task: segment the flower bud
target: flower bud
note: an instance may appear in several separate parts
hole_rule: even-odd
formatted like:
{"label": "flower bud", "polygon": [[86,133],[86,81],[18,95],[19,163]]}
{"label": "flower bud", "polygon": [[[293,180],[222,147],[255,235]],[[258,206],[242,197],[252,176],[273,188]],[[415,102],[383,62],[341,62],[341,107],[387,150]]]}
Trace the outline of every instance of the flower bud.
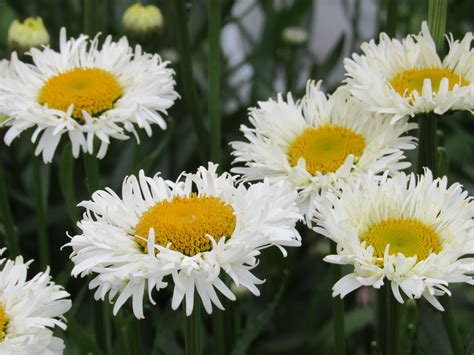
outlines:
{"label": "flower bud", "polygon": [[135,3],[128,8],[124,13],[122,19],[122,23],[125,29],[130,35],[141,36],[161,30],[163,26],[163,17],[159,8],[153,5],[144,6],[139,3]]}
{"label": "flower bud", "polygon": [[21,22],[15,19],[11,24],[8,31],[8,45],[10,50],[15,50],[21,53],[28,51],[31,47],[39,47],[49,44],[50,40],[49,34],[43,23],[42,17],[30,17]]}

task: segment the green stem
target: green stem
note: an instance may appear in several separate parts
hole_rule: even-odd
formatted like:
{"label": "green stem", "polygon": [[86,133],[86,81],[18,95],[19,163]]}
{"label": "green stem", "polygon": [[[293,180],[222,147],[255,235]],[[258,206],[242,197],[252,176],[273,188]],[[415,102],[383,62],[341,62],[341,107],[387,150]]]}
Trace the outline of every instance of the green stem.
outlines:
{"label": "green stem", "polygon": [[11,257],[14,257],[20,254],[19,240],[16,228],[14,222],[11,210],[10,203],[8,196],[8,191],[5,179],[5,175],[2,163],[0,161],[0,211],[5,231],[5,235],[6,245],[8,248],[8,252]]}
{"label": "green stem", "polygon": [[419,129],[418,134],[418,165],[417,172],[422,175],[423,171],[423,167],[429,167],[435,177],[436,177],[438,173],[437,157],[438,159],[437,145],[438,147],[437,138],[437,117],[436,113],[431,115],[419,115],[418,118]]}
{"label": "green stem", "polygon": [[91,36],[95,35],[96,13],[95,9],[96,1],[98,0],[83,0],[83,27],[84,33],[90,36]]}
{"label": "green stem", "polygon": [[41,170],[42,162],[40,157],[33,157],[32,160],[33,180],[35,199],[38,240],[39,256],[42,269],[46,268],[50,264],[49,241],[47,227],[47,197],[45,196],[43,176]]}
{"label": "green stem", "polygon": [[210,160],[216,163],[221,163],[221,131],[220,108],[220,80],[221,62],[220,43],[221,21],[221,0],[209,0],[209,65],[208,70],[209,74],[209,98],[208,102],[209,106],[210,128],[211,141],[210,144]]}
{"label": "green stem", "polygon": [[[419,138],[418,161],[418,173],[423,173],[423,167],[428,167],[433,173],[435,177],[438,175],[437,168],[438,168],[437,161],[437,117],[436,113],[431,115],[419,115]],[[446,24],[447,0],[430,0],[429,3],[428,24],[436,46],[438,53],[442,51],[443,47]]]}
{"label": "green stem", "polygon": [[[345,335],[344,314],[344,305],[343,300],[339,297],[332,297],[333,309],[334,318],[335,350],[335,355],[345,355],[345,340],[344,333]],[[341,265],[331,265],[334,283],[338,281],[342,275]],[[335,243],[331,243],[331,254],[336,254],[337,252]]]}
{"label": "green stem", "polygon": [[129,329],[129,334],[131,335],[132,353],[134,355],[140,355],[144,354],[142,347],[142,334],[140,330],[140,322],[134,316],[129,322],[128,331]]}
{"label": "green stem", "polygon": [[438,53],[442,52],[444,41],[444,37],[446,29],[446,24],[447,6],[448,0],[429,0],[428,19],[428,25],[430,29],[431,34],[436,45]]}
{"label": "green stem", "polygon": [[202,355],[201,334],[201,324],[200,307],[199,300],[194,300],[194,308],[192,314],[186,317],[185,304],[183,304],[183,309],[185,328],[185,350],[186,355]]}
{"label": "green stem", "polygon": [[98,162],[97,158],[89,154],[83,154],[86,177],[86,182],[89,193],[91,194],[103,186],[101,184],[99,171]]}
{"label": "green stem", "polygon": [[398,14],[399,0],[386,0],[386,26],[385,31],[391,38],[396,37],[397,24],[398,20]]}
{"label": "green stem", "polygon": [[387,309],[387,292],[390,292],[390,290],[386,288],[390,287],[386,284],[384,284],[377,293],[377,327],[378,333],[377,340],[379,349],[383,349],[382,350],[384,354],[386,352],[387,342],[387,322],[388,318]]}
{"label": "green stem", "polygon": [[[447,0],[430,0],[429,3],[428,24],[439,54],[443,50],[444,36],[446,30]],[[440,298],[445,310],[442,315],[443,321],[450,340],[452,350],[454,354],[464,354],[464,350],[459,332],[457,328],[451,305],[451,300],[447,294]],[[431,119],[427,121],[434,121],[431,133],[434,144],[430,146],[431,149],[430,154],[437,158],[438,154],[436,140],[436,121]],[[439,175],[437,170],[438,166],[436,160],[434,160],[428,167],[435,170],[432,174],[435,176]],[[420,131],[423,129],[428,130],[428,128],[420,127]],[[425,147],[426,150],[430,148]]]}
{"label": "green stem", "polygon": [[459,355],[463,355],[465,353],[461,337],[458,331],[456,324],[455,318],[453,313],[451,300],[449,295],[445,294],[440,299],[441,303],[445,309],[442,315],[443,321],[450,341],[453,354]]}
{"label": "green stem", "polygon": [[386,353],[388,355],[399,355],[400,346],[400,310],[401,306],[389,290],[387,290],[387,303],[389,315],[388,327],[388,331],[387,333],[388,337]]}
{"label": "green stem", "polygon": [[67,144],[63,150],[60,163],[59,172],[59,180],[61,189],[64,199],[66,206],[67,211],[72,222],[74,226],[79,218],[79,212],[77,208],[77,200],[75,195],[74,184],[74,168],[75,160],[71,153],[70,144]]}
{"label": "green stem", "polygon": [[213,333],[213,338],[215,350],[215,354],[220,355],[225,355],[229,353],[226,350],[226,335],[225,337],[226,332],[225,311],[215,310],[212,315]]}
{"label": "green stem", "polygon": [[180,66],[183,85],[184,99],[186,104],[189,108],[195,129],[201,148],[200,153],[203,159],[206,155],[207,141],[208,137],[201,112],[199,106],[197,95],[196,86],[194,78],[191,53],[187,22],[186,9],[186,0],[175,0],[173,1],[175,13],[174,17],[176,24],[175,28],[177,39],[177,46],[180,56]]}

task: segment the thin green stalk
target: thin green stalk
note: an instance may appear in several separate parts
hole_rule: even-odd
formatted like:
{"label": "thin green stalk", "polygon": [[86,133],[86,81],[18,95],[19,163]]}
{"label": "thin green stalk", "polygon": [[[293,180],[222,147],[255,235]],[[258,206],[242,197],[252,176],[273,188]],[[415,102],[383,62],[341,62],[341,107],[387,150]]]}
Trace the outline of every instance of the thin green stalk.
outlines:
{"label": "thin green stalk", "polygon": [[216,163],[221,163],[221,135],[220,88],[221,55],[220,48],[221,16],[221,0],[209,0],[209,64],[208,68],[209,82],[209,94],[208,103],[209,107],[210,127],[211,142],[210,143],[210,160]]}
{"label": "thin green stalk", "polygon": [[103,329],[99,332],[104,335],[105,341],[105,346],[106,352],[107,354],[111,354],[113,353],[112,342],[112,327],[110,319],[110,315],[112,312],[112,308],[110,303],[105,299],[101,307],[102,309]]}
{"label": "thin green stalk", "polygon": [[423,171],[423,167],[429,167],[435,177],[438,173],[438,166],[437,161],[438,155],[437,148],[438,144],[437,139],[437,114],[427,115],[418,115],[418,122],[419,126],[418,135],[418,159],[417,172],[422,175]]}
{"label": "thin green stalk", "polygon": [[396,33],[398,20],[398,14],[399,0],[386,0],[386,25],[385,32],[391,37],[396,37]]}
{"label": "thin green stalk", "polygon": [[[444,36],[446,30],[447,0],[429,0],[428,24],[435,43],[437,48],[438,53],[443,52]],[[464,352],[460,335],[457,328],[449,296],[444,295],[441,300],[445,309],[442,315],[444,324],[449,337],[453,353],[462,355]],[[420,136],[429,134],[432,137],[424,143],[423,150],[429,151],[429,155],[433,157],[432,161],[426,163],[429,168],[433,170],[433,176],[438,176],[438,164],[436,159],[438,156],[436,128],[436,120],[431,118],[426,120],[430,122],[430,126],[420,126]]]}
{"label": "thin green stalk", "polygon": [[77,200],[75,195],[74,184],[74,168],[75,160],[71,153],[70,149],[71,145],[67,144],[63,150],[60,162],[59,173],[59,180],[61,189],[64,199],[66,206],[67,211],[72,222],[74,226],[79,219],[79,212],[77,206]]}
{"label": "thin green stalk", "polygon": [[[335,355],[345,355],[345,340],[344,309],[344,305],[343,300],[339,297],[332,297],[333,309],[334,318],[335,350]],[[341,266],[337,265],[331,265],[334,283],[341,278],[342,274]],[[331,243],[331,254],[336,254],[337,252],[335,243]]]}
{"label": "thin green stalk", "polygon": [[377,332],[378,330],[377,338],[377,342],[378,348],[382,350],[385,354],[387,345],[387,322],[388,318],[387,309],[387,292],[391,291],[387,288],[390,287],[386,284],[384,284],[377,293]]}
{"label": "thin green stalk", "polygon": [[129,321],[128,327],[129,333],[131,336],[130,343],[131,341],[132,353],[134,355],[140,355],[144,354],[142,346],[142,334],[140,331],[140,322],[135,317],[131,317],[133,318]]}
{"label": "thin green stalk", "polygon": [[400,310],[401,306],[399,302],[395,298],[389,290],[387,290],[387,303],[389,311],[388,332],[387,331],[388,337],[386,355],[398,355],[400,348]]}
{"label": "thin green stalk", "polygon": [[232,317],[233,318],[232,323],[232,342],[230,342],[230,346],[233,348],[235,345],[235,339],[238,339],[240,335],[242,328],[242,317],[239,302],[235,302],[231,307]]}
{"label": "thin green stalk", "polygon": [[50,258],[49,247],[50,249],[47,227],[47,197],[44,190],[44,182],[41,170],[42,162],[40,157],[33,157],[32,160],[33,180],[35,200],[38,241],[40,264],[43,269],[47,267],[50,263]]}
{"label": "thin green stalk", "polygon": [[444,41],[444,37],[446,30],[446,24],[447,8],[448,0],[429,0],[428,19],[428,25],[437,49],[438,53],[442,52]]}
{"label": "thin green stalk", "polygon": [[215,310],[212,315],[213,335],[214,349],[214,353],[218,355],[228,355],[226,344],[226,316],[225,311]]}
{"label": "thin green stalk", "polygon": [[288,56],[285,70],[286,84],[287,91],[290,92],[292,91],[294,82],[294,76],[293,72],[294,62],[294,55],[297,49],[296,46],[292,45],[291,44]]}
{"label": "thin green stalk", "polygon": [[445,310],[442,314],[443,321],[450,341],[453,353],[453,354],[460,355],[466,354],[465,353],[462,340],[457,328],[455,319],[452,308],[452,304],[451,299],[449,295],[445,294],[440,299],[440,301]]}
{"label": "thin green stalk", "polygon": [[[419,138],[418,161],[418,173],[423,173],[423,167],[428,167],[432,171],[434,176],[437,176],[437,170],[438,166],[437,161],[437,145],[437,117],[436,113],[431,115],[419,115]],[[429,0],[428,21],[429,28],[436,46],[438,53],[442,52],[446,25],[447,0]]]}
{"label": "thin green stalk", "polygon": [[95,30],[96,20],[95,22],[96,17],[96,13],[95,9],[97,0],[83,0],[83,27],[84,33],[90,36],[94,36],[96,31]]}
{"label": "thin green stalk", "polygon": [[8,247],[8,252],[11,257],[14,257],[20,254],[19,240],[17,231],[14,222],[11,210],[10,203],[8,196],[8,191],[5,179],[5,175],[2,163],[0,161],[0,211],[5,233],[6,246]]}
{"label": "thin green stalk", "polygon": [[[97,308],[95,312],[95,325],[97,334],[104,334],[97,339],[100,347],[106,350],[107,355],[112,353],[112,334],[110,314],[111,314],[110,304],[103,302],[103,303],[94,307]],[[83,156],[87,187],[90,194],[102,187],[99,171],[98,161],[96,157],[86,153]],[[96,34],[97,8],[97,0],[83,0],[83,29],[84,33],[92,37]]]}
{"label": "thin green stalk", "polygon": [[202,355],[201,332],[201,322],[200,307],[199,300],[194,300],[194,308],[192,314],[186,317],[185,304],[183,304],[183,311],[185,327],[185,351],[186,355]]}
{"label": "thin green stalk", "polygon": [[101,188],[100,176],[99,172],[98,161],[96,157],[89,154],[83,154],[86,177],[86,183],[89,193],[91,194],[95,191]]}
{"label": "thin green stalk", "polygon": [[186,0],[174,0],[173,2],[175,14],[174,18],[176,23],[175,30],[177,38],[177,46],[179,53],[180,61],[181,76],[183,84],[184,99],[186,104],[189,108],[190,112],[201,149],[200,152],[202,160],[206,157],[207,143],[208,137],[199,105],[193,71],[190,43],[187,23],[186,6]]}

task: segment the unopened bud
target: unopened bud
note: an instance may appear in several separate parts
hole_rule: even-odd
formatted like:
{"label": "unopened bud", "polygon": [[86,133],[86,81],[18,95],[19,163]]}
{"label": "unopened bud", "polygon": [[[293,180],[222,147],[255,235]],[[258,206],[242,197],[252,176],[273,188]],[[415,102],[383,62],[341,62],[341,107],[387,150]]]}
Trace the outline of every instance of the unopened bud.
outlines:
{"label": "unopened bud", "polygon": [[11,50],[15,50],[21,53],[28,51],[31,47],[40,47],[44,45],[48,45],[50,41],[49,33],[45,27],[41,17],[35,17],[37,18],[30,17],[21,22],[15,19],[11,24],[8,31],[8,45]]}
{"label": "unopened bud", "polygon": [[162,14],[159,8],[153,5],[144,6],[139,3],[135,3],[128,8],[124,13],[122,19],[122,23],[126,31],[130,34],[137,36],[141,36],[161,30],[163,27],[164,22]]}

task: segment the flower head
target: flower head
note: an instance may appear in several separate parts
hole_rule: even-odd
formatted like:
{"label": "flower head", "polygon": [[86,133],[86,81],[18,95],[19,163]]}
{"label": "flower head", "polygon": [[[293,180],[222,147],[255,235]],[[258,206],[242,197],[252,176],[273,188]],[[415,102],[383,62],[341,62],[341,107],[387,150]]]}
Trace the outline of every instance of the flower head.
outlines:
{"label": "flower head", "polygon": [[448,186],[446,177],[434,179],[430,171],[425,169],[425,174],[418,177],[400,173],[391,178],[385,174],[381,177],[371,173],[362,175],[352,183],[341,184],[339,193],[328,193],[319,205],[315,217],[317,225],[314,229],[337,243],[337,255],[326,256],[324,260],[331,263],[354,266],[353,272],[340,279],[333,287],[333,296],[343,296],[362,286],[372,286],[378,289],[388,280],[394,296],[400,303],[404,302],[400,289],[409,299],[425,297],[437,309],[444,310],[436,297],[445,294],[450,294],[449,284],[464,282],[473,284],[474,260],[464,256],[474,253],[474,203],[458,183]]}
{"label": "flower head", "polygon": [[42,17],[30,17],[21,22],[14,20],[10,26],[8,32],[8,45],[11,50],[16,50],[22,53],[27,51],[33,47],[41,47],[50,43],[50,39],[49,34],[43,23]]}
{"label": "flower head", "polygon": [[151,5],[147,5],[145,6],[139,3],[135,3],[126,9],[123,15],[122,20],[123,25],[126,31],[132,34],[137,35],[141,35],[153,32],[159,31],[163,26],[163,18],[162,14],[160,10],[157,6]]}
{"label": "flower head", "polygon": [[286,183],[271,184],[267,181],[248,187],[237,185],[230,174],[216,175],[217,165],[209,164],[209,168],[200,167],[196,174],[184,174],[175,182],[165,180],[158,176],[146,177],[142,171],[138,177],[130,176],[124,180],[121,197],[110,189],[94,192],[91,201],[84,201],[79,205],[86,208],[86,213],[78,225],[83,234],[74,236],[68,244],[73,250],[71,258],[75,265],[71,274],[84,276],[91,273],[96,274],[90,283],[90,288],[96,288],[95,298],[112,300],[117,296],[113,311],[115,315],[128,298],[132,298],[133,312],[137,318],[143,318],[143,295],[147,288],[149,301],[153,304],[152,292],[166,287],[169,279],[174,285],[172,308],[176,309],[185,298],[187,315],[192,313],[196,290],[206,311],[211,314],[213,304],[223,310],[216,290],[232,301],[236,297],[224,281],[223,274],[227,274],[235,284],[246,288],[255,295],[260,294],[257,285],[263,282],[252,274],[252,270],[257,264],[261,249],[274,245],[281,249],[300,245],[300,237],[295,228],[295,222],[301,217],[295,204],[296,195]]}
{"label": "flower head", "polygon": [[[14,260],[0,259],[0,264],[2,268],[0,272],[0,354],[62,354],[64,347],[63,341],[53,335],[52,328],[57,327],[66,330],[64,315],[71,307],[71,301],[66,298],[70,295],[60,287],[52,282],[49,273],[49,269],[36,275],[31,279],[27,281],[27,272],[30,261],[25,263],[20,255]],[[5,249],[0,250],[0,255],[4,253]]]}
{"label": "flower head", "polygon": [[474,51],[471,47],[473,33],[467,33],[461,41],[453,39],[452,35],[448,37],[449,51],[442,61],[438,54],[426,22],[422,22],[422,32],[418,35],[410,35],[401,41],[390,38],[383,32],[377,45],[373,40],[361,45],[362,55],[354,54],[352,59],[346,59],[345,68],[348,76],[347,81],[353,95],[364,103],[369,110],[390,115],[393,121],[409,116],[425,113],[433,113],[441,115],[450,110],[474,110]]}
{"label": "flower head", "polygon": [[299,202],[308,222],[311,218],[312,208],[310,201],[319,196],[321,192],[332,188],[340,181],[370,169],[378,173],[386,170],[395,171],[409,167],[409,163],[404,161],[404,150],[414,148],[414,138],[405,134],[417,126],[405,121],[395,125],[364,110],[357,101],[351,97],[346,87],[340,87],[329,99],[320,89],[321,83],[308,82],[306,96],[300,102],[295,102],[289,93],[286,103],[280,94],[276,102],[272,100],[259,103],[259,107],[250,110],[250,121],[253,127],[241,126],[241,130],[249,142],[232,142],[234,163],[244,163],[246,167],[236,167],[231,171],[243,175],[244,180],[260,180],[267,176],[270,181],[286,180],[290,182],[300,195]]}
{"label": "flower head", "polygon": [[[26,129],[33,128],[32,142],[37,142],[35,154],[42,154],[44,162],[51,162],[62,135],[67,134],[72,144],[72,154],[77,158],[81,150],[88,154],[96,154],[100,159],[105,156],[111,138],[126,140],[132,132],[138,138],[136,127],[144,129],[148,135],[152,135],[152,125],[156,124],[166,130],[165,115],[178,96],[174,89],[173,70],[167,68],[167,62],[162,62],[160,56],[142,53],[140,46],[131,49],[125,37],[114,43],[111,36],[107,36],[100,49],[98,36],[91,41],[84,34],[75,39],[66,40],[66,33],[63,27],[60,37],[60,48],[59,53],[47,47],[41,50],[34,48],[30,51],[33,65],[23,63],[13,54],[11,60],[11,67],[13,78],[0,79],[0,93],[5,98],[0,103],[0,109],[10,117],[3,124],[10,127],[5,136],[7,146]],[[94,142],[95,136],[100,142],[98,153],[94,152]]]}

